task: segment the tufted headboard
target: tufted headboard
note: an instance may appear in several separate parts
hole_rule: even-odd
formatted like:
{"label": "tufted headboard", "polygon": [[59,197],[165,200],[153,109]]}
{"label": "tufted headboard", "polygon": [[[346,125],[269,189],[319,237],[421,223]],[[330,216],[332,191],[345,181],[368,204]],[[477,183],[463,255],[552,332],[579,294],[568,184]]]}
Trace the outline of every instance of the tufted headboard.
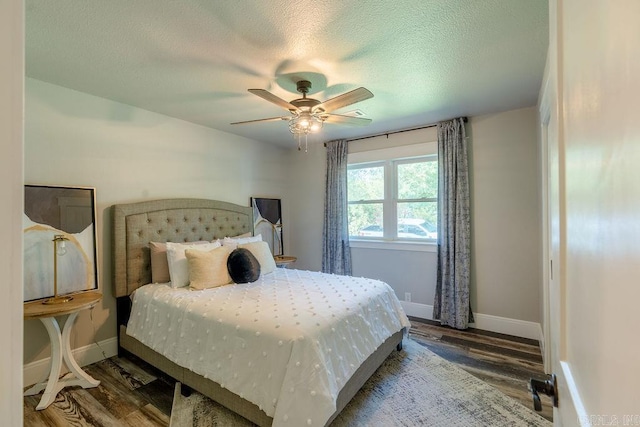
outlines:
{"label": "tufted headboard", "polygon": [[151,282],[151,271],[149,242],[181,242],[203,240],[210,241],[214,239],[238,235],[253,231],[253,211],[251,207],[245,207],[226,202],[202,199],[166,199],[127,204],[117,204],[112,206],[113,227],[112,258],[114,275],[115,297],[129,296],[135,289]]}

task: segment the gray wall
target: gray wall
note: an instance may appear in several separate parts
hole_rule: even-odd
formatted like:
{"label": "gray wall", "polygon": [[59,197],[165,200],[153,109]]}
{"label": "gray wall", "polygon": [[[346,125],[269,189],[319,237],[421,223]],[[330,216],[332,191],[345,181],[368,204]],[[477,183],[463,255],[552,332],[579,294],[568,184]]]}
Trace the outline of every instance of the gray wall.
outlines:
{"label": "gray wall", "polygon": [[[539,323],[540,279],[540,237],[536,126],[536,108],[526,108],[472,118],[467,125],[470,152],[472,221],[472,308],[478,313]],[[325,163],[324,150],[321,145],[316,145],[305,157],[292,159],[291,181],[302,185],[291,189],[291,254],[299,256],[296,268],[321,269],[324,174]],[[354,275],[381,279],[390,284],[402,301],[406,292],[412,293],[412,302],[429,306],[433,304],[435,285],[436,252],[352,248]],[[355,152],[437,140],[435,128],[350,143],[349,152]]]}
{"label": "gray wall", "polygon": [[432,305],[434,300],[436,281],[435,273],[437,266],[437,257],[435,252],[423,252],[407,250],[391,250],[352,248],[353,275],[376,278],[391,285],[399,299],[404,300],[407,292],[411,294],[411,302]]}
{"label": "gray wall", "polygon": [[533,107],[496,114],[476,117],[470,120],[472,205],[472,300],[474,309],[480,313],[516,319],[540,322],[541,279],[540,262],[541,227],[539,219],[540,206],[537,137],[537,110]]}
{"label": "gray wall", "polygon": [[[288,195],[291,202],[289,224],[284,231],[285,236],[288,236],[290,243],[286,250],[287,254],[295,255],[298,259],[293,268],[319,271],[321,267],[323,214],[324,208],[325,175],[326,153],[322,143],[315,143],[309,147],[308,152],[293,151],[289,153],[289,174],[291,183]],[[282,220],[287,221],[287,216]]]}
{"label": "gray wall", "polygon": [[[25,166],[25,183],[96,187],[97,200],[98,240],[100,283],[104,296],[102,303],[94,310],[95,340],[100,341],[116,336],[115,299],[112,292],[111,252],[111,220],[108,209],[112,204],[171,197],[193,197],[217,199],[248,206],[250,197],[257,196],[282,198],[285,219],[288,211],[285,150],[254,141],[36,80],[26,79]],[[24,321],[24,362],[29,363],[49,355],[49,342],[45,329],[39,321]],[[72,339],[72,349],[93,344],[94,332],[88,313],[83,311],[77,320]]]}

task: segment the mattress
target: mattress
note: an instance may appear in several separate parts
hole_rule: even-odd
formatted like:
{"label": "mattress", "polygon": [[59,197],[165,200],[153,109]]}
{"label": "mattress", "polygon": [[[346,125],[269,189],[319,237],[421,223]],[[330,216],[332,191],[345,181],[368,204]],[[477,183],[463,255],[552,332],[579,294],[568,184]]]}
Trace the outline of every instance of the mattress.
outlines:
{"label": "mattress", "polygon": [[175,289],[166,284],[148,284],[135,291],[127,333],[175,363],[216,382],[226,389],[255,404],[273,419],[273,426],[323,426],[336,409],[336,399],[340,390],[360,365],[391,335],[410,325],[394,292],[387,284],[376,280],[278,268],[275,272],[262,276],[256,283],[236,284],[199,291],[183,288]]}

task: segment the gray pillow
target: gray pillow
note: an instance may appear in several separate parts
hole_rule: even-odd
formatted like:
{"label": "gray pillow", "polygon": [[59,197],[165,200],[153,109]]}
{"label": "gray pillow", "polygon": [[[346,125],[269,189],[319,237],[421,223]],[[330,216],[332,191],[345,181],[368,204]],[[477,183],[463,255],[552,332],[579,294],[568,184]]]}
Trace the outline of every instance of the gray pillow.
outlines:
{"label": "gray pillow", "polygon": [[255,282],[260,276],[260,265],[256,257],[247,249],[239,248],[232,251],[227,260],[227,268],[230,276],[234,283],[248,283]]}

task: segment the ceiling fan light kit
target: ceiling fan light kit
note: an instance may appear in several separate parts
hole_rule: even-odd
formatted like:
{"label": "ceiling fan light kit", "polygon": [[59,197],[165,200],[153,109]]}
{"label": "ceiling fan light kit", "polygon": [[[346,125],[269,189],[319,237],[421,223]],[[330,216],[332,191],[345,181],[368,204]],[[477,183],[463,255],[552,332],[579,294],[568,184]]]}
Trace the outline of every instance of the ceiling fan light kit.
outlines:
{"label": "ceiling fan light kit", "polygon": [[319,131],[323,126],[324,120],[320,117],[307,111],[303,111],[293,117],[289,121],[289,129],[292,134],[302,134],[315,133]]}
{"label": "ceiling fan light kit", "polygon": [[301,150],[301,140],[303,135],[305,140],[305,152],[308,146],[307,137],[309,133],[316,133],[321,130],[325,122],[340,124],[361,126],[370,124],[372,119],[334,114],[330,113],[338,109],[374,97],[370,91],[361,87],[323,102],[312,98],[308,98],[307,94],[311,88],[311,82],[307,80],[299,80],[296,85],[297,91],[302,93],[302,97],[288,102],[263,89],[248,89],[249,92],[288,110],[291,116],[269,118],[231,123],[232,125],[271,121],[285,120],[289,121],[289,130],[298,140],[298,149]]}

